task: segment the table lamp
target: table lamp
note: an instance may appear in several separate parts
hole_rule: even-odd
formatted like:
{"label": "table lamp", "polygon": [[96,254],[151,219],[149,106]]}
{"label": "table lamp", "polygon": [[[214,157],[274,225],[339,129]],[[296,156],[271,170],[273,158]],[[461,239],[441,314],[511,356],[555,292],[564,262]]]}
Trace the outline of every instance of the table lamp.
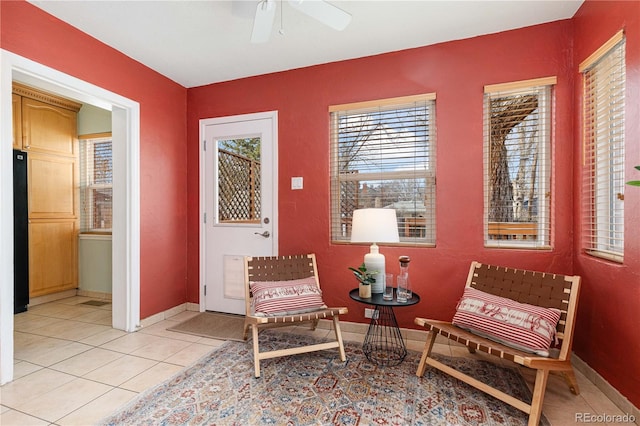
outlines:
{"label": "table lamp", "polygon": [[351,237],[351,243],[372,243],[370,247],[370,252],[364,256],[364,264],[368,272],[377,271],[375,282],[372,284],[371,293],[383,293],[386,286],[385,263],[385,256],[379,252],[379,248],[377,243],[388,243],[399,242],[399,237],[397,223],[396,213],[395,209],[373,208],[353,210]]}

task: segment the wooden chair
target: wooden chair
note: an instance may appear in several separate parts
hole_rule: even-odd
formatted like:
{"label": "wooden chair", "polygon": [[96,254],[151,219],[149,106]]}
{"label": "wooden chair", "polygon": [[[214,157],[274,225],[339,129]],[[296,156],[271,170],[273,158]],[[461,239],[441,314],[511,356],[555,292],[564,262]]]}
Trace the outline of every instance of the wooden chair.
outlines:
{"label": "wooden chair", "polygon": [[[260,376],[260,360],[329,349],[338,348],[341,360],[345,362],[346,358],[339,322],[339,315],[348,313],[347,307],[325,308],[319,308],[310,312],[294,314],[281,314],[269,316],[259,316],[254,310],[254,297],[251,287],[251,283],[260,282],[284,282],[312,277],[315,279],[315,285],[320,288],[318,277],[315,253],[303,255],[263,257],[245,257],[245,286],[246,314],[244,328],[244,339],[248,339],[249,327],[252,331],[255,374],[256,378]],[[258,329],[280,326],[289,326],[304,323],[311,323],[311,328],[315,329],[319,319],[333,319],[335,339],[328,342],[277,350],[261,352],[259,348]]]}
{"label": "wooden chair", "polygon": [[[426,328],[429,332],[416,375],[422,377],[428,364],[530,415],[528,426],[538,425],[541,416],[543,401],[549,372],[561,373],[573,394],[579,395],[579,389],[571,363],[571,354],[572,342],[580,283],[580,276],[567,276],[499,267],[472,262],[466,285],[481,291],[525,303],[560,310],[561,316],[556,329],[556,336],[561,342],[558,355],[550,357],[544,357],[514,349],[464,330],[449,322],[419,318],[415,318],[415,323]],[[526,403],[442,363],[431,357],[431,353],[437,334],[467,346],[468,350],[473,353],[477,350],[515,363],[536,370],[536,375],[531,404]]]}

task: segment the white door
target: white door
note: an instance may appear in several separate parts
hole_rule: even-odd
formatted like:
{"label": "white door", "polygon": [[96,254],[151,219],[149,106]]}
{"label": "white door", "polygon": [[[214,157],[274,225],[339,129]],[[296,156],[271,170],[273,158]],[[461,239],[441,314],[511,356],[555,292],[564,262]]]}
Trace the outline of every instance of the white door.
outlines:
{"label": "white door", "polygon": [[201,294],[205,310],[239,314],[245,314],[243,256],[268,256],[277,254],[277,111],[238,116],[201,120],[201,134],[203,142],[201,177],[201,197],[203,209],[203,237],[201,260],[202,269]]}

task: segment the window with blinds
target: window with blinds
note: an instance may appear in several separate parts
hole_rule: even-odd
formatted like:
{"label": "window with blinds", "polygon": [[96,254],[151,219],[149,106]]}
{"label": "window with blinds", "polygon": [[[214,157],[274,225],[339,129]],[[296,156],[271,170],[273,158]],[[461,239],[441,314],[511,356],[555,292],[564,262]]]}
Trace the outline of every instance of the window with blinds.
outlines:
{"label": "window with blinds", "polygon": [[556,81],[555,76],[539,79],[485,86],[484,105],[484,119],[485,123],[484,140],[484,238],[486,247],[541,248],[550,248],[550,185],[551,163],[550,153],[551,131],[552,88]]}
{"label": "window with blinds", "polygon": [[80,138],[80,170],[81,176],[80,181],[81,221],[81,232],[88,233],[94,232],[109,233],[112,228],[112,201],[113,179],[112,146],[112,140],[110,134],[106,136],[96,137],[88,136]]}
{"label": "window with blinds", "polygon": [[625,39],[622,30],[581,64],[579,70],[583,74],[584,160],[583,187],[583,247],[587,253],[620,262],[623,260],[624,237],[624,171],[625,151],[624,147],[625,115]]}
{"label": "window with blinds", "polygon": [[354,209],[369,208],[387,208],[396,210],[401,244],[435,244],[435,151],[435,94],[413,96],[330,107],[331,131],[331,224],[332,242],[348,242],[350,238],[352,216]]}

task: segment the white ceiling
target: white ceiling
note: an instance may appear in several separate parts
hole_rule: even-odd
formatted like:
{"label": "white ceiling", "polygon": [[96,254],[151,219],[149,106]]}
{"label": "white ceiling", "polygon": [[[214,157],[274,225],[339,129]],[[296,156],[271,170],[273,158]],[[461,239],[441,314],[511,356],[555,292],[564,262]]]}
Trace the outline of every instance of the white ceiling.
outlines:
{"label": "white ceiling", "polygon": [[[30,0],[32,4],[63,20],[162,74],[185,87],[192,87],[251,76],[428,45],[508,30],[572,17],[584,0],[437,1],[433,0],[411,1],[350,1],[334,0],[330,2],[353,15],[352,21],[344,31],[338,32],[293,9],[286,1],[279,1],[272,36],[267,44],[251,44],[250,39],[257,0],[229,1],[203,1],[183,0],[161,1],[104,1]],[[284,35],[279,35],[281,16]]]}

